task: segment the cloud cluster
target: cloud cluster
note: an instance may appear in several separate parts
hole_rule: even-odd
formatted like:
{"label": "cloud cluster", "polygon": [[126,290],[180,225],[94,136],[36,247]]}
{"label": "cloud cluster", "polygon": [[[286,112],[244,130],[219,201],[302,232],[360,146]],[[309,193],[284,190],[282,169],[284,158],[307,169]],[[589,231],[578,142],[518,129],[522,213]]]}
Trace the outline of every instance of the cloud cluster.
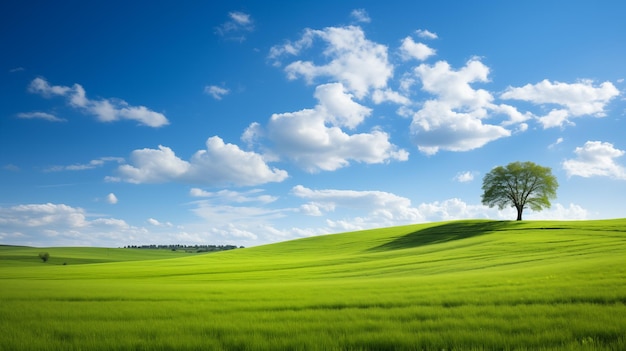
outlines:
{"label": "cloud cluster", "polygon": [[160,183],[174,181],[193,184],[203,184],[215,186],[237,185],[242,186],[250,186],[272,182],[281,182],[289,176],[286,171],[269,167],[265,162],[262,156],[253,152],[244,151],[234,144],[225,144],[221,138],[215,136],[209,138],[206,142],[206,149],[197,151],[188,161],[179,158],[170,147],[159,145],[157,150],[147,148],[135,150],[131,153],[129,164],[125,164],[118,167],[119,177],[107,177],[111,181],[123,181],[131,183]]}
{"label": "cloud cluster", "polygon": [[[433,155],[441,151],[463,152],[478,149],[492,142],[527,130],[530,122],[535,121],[545,129],[573,124],[572,118],[605,116],[607,105],[621,93],[610,81],[597,84],[589,80],[567,83],[546,80],[518,87],[511,86],[499,94],[488,90],[491,69],[475,56],[458,68],[442,59],[431,61],[439,52],[422,41],[438,39],[438,35],[422,28],[398,41],[394,48],[369,40],[359,25],[306,29],[298,39],[271,47],[267,57],[291,80],[300,80],[315,86],[315,105],[290,112],[273,113],[265,123],[254,122],[242,133],[242,141],[248,144],[250,152],[214,136],[206,139],[206,147],[183,159],[167,146],[133,150],[128,159],[106,157],[72,165],[51,167],[46,171],[77,171],[98,168],[109,162],[117,162],[116,174],[105,179],[137,184],[175,182],[207,187],[254,186],[288,179],[287,171],[270,166],[269,162],[289,162],[308,172],[334,171],[355,163],[376,164],[408,160],[409,152],[392,143],[390,134],[378,126],[364,128],[365,122],[374,115],[374,105],[389,103],[398,106],[398,114],[408,118],[406,132],[422,154]],[[291,189],[288,207],[279,205],[279,197],[266,194],[260,188],[245,191],[189,189],[191,211],[204,221],[183,231],[170,222],[149,218],[144,221],[151,229],[132,226],[122,220],[89,215],[83,209],[61,204],[33,204],[0,208],[0,239],[4,242],[25,236],[25,242],[36,244],[36,236],[76,245],[106,240],[115,244],[155,240],[148,233],[161,230],[172,238],[200,242],[208,237],[247,241],[254,244],[303,236],[421,222],[471,218],[515,219],[514,209],[496,210],[455,198],[415,205],[408,198],[384,191],[361,191],[327,188],[317,190],[299,184]],[[47,98],[64,96],[69,106],[105,122],[131,120],[151,128],[169,124],[166,116],[142,106],[132,106],[120,99],[90,99],[81,85],[66,86],[52,85],[41,77],[30,82],[28,90]],[[591,141],[573,151],[577,156],[561,164],[569,176],[626,178],[626,169],[615,161],[625,153],[607,142]],[[251,15],[241,12],[229,12],[227,21],[215,29],[223,38],[242,41],[255,27]],[[589,213],[580,206],[555,204],[552,210],[528,214],[526,218],[585,219]],[[45,112],[17,113],[18,118],[62,122],[66,120]],[[218,101],[231,92],[222,86],[207,85],[204,92]],[[365,10],[357,9],[350,14],[354,23],[369,23],[371,19]],[[514,104],[504,104],[501,100],[528,102],[540,111],[521,111]],[[472,182],[478,173],[468,171],[456,174],[454,182]],[[296,228],[280,227],[280,220],[287,217],[302,224]],[[102,200],[112,205],[118,202],[117,196],[111,192]],[[407,72],[396,72],[408,66]]]}
{"label": "cloud cluster", "polygon": [[257,123],[250,124],[242,138],[250,144],[266,139],[270,140],[272,152],[288,159],[309,172],[315,172],[320,170],[331,171],[347,166],[351,160],[366,163],[379,163],[395,160],[403,161],[408,159],[408,152],[390,143],[388,134],[376,129],[366,133],[348,134],[341,128],[354,129],[371,113],[370,109],[355,102],[352,95],[346,92],[342,83],[333,83],[317,86],[315,94],[319,104],[314,108],[288,113],[274,114],[265,128]]}
{"label": "cloud cluster", "polygon": [[473,58],[467,62],[465,66],[458,70],[452,69],[446,61],[439,61],[433,65],[421,64],[414,69],[414,74],[422,84],[422,90],[435,96],[423,103],[423,107],[414,114],[411,125],[411,133],[420,151],[430,155],[437,153],[441,149],[451,151],[468,151],[481,147],[490,142],[511,135],[511,131],[499,125],[485,123],[482,121],[497,113],[507,114],[512,118],[520,119],[517,110],[510,106],[504,105],[495,105],[493,95],[485,89],[474,89],[470,84],[476,82],[488,82],[489,68],[477,59]]}
{"label": "cloud cluster", "polygon": [[624,155],[625,151],[615,148],[612,143],[596,141],[588,141],[581,147],[577,147],[573,152],[578,156],[574,159],[565,160],[562,165],[568,176],[578,176],[586,178],[596,176],[604,176],[616,179],[626,180],[626,168],[616,163],[615,159]]}
{"label": "cloud cluster", "polygon": [[129,236],[146,235],[145,231],[140,228],[130,226],[123,220],[112,218],[91,218],[84,209],[70,206],[63,204],[46,203],[44,204],[29,204],[10,207],[0,207],[0,240],[7,242],[17,241],[37,246],[46,245],[53,241],[55,245],[92,245],[96,243],[101,245],[105,243],[116,246]]}
{"label": "cloud cluster", "polygon": [[[4,243],[15,243],[39,246],[57,245],[118,247],[129,244],[164,243],[173,241],[179,243],[223,242],[247,246],[316,235],[423,222],[475,218],[511,219],[515,217],[515,210],[511,208],[500,211],[480,205],[473,205],[456,198],[413,206],[410,199],[391,193],[380,191],[362,191],[331,189],[313,189],[298,185],[292,188],[291,195],[303,201],[297,208],[270,208],[264,205],[274,201],[272,197],[268,198],[258,190],[243,192],[228,191],[210,192],[197,188],[191,190],[190,195],[203,199],[191,203],[192,210],[204,223],[177,226],[168,221],[161,221],[151,217],[145,221],[150,229],[130,225],[123,220],[89,215],[84,209],[61,204],[32,204],[9,207],[0,207],[0,240]],[[527,219],[587,219],[589,213],[580,206],[572,204],[567,207],[556,203],[551,209],[536,213],[528,210]],[[287,216],[302,224],[297,227],[281,227],[280,220]],[[305,218],[322,218],[322,224],[314,222],[307,226],[302,223],[311,223]],[[205,225],[211,223],[210,229]]]}
{"label": "cloud cluster", "polygon": [[[62,96],[66,98],[70,106],[84,112],[95,116],[100,122],[111,122],[121,120],[130,120],[137,121],[139,124],[151,127],[161,127],[170,123],[163,114],[153,111],[144,106],[132,106],[123,100],[117,99],[105,99],[95,100],[87,98],[84,88],[79,84],[75,84],[71,87],[50,85],[44,78],[36,78],[30,84],[28,88],[29,92],[38,94],[47,98],[55,96]],[[31,112],[30,116],[38,116],[38,118],[45,118],[41,113],[32,114]],[[51,120],[50,115],[46,119]]]}
{"label": "cloud cluster", "polygon": [[387,87],[387,81],[393,76],[393,67],[389,60],[386,46],[368,40],[360,26],[347,26],[345,27],[329,27],[322,30],[307,29],[299,40],[281,45],[272,47],[270,51],[269,58],[278,60],[282,57],[299,55],[302,51],[311,47],[316,39],[320,39],[325,45],[323,52],[323,59],[328,62],[316,63],[310,60],[297,60],[288,64],[285,68],[288,79],[304,78],[307,83],[312,84],[319,78],[323,77],[330,78],[331,81],[340,82],[359,99],[367,95],[370,90],[383,88]]}
{"label": "cloud cluster", "polygon": [[553,109],[547,114],[538,118],[544,129],[555,127],[562,127],[567,124],[574,124],[569,120],[573,117],[588,116],[603,117],[606,115],[605,110],[606,105],[614,98],[620,94],[619,90],[610,82],[603,82],[598,86],[594,86],[592,81],[588,80],[584,80],[573,84],[558,82],[552,82],[547,79],[535,84],[528,84],[522,87],[509,87],[499,96],[504,99],[512,99],[526,101],[539,105],[555,105],[559,107]]}

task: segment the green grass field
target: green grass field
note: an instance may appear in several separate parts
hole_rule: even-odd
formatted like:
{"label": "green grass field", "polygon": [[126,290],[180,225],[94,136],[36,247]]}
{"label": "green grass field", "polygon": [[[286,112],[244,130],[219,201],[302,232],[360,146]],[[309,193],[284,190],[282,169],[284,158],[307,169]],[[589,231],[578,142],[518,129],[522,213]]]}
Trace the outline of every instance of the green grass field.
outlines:
{"label": "green grass field", "polygon": [[[404,226],[324,236],[210,254],[190,255],[174,252],[125,249],[0,247],[0,350],[500,350],[626,350],[626,219],[595,221],[527,221],[521,222],[461,221]],[[47,250],[51,256],[49,263],[42,263],[36,253]]]}

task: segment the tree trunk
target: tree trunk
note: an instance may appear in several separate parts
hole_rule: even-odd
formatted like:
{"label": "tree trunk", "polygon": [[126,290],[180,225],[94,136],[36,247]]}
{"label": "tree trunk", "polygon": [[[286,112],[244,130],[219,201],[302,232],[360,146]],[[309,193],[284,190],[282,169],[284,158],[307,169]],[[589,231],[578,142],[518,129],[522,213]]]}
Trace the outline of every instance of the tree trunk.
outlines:
{"label": "tree trunk", "polygon": [[522,220],[522,216],[523,206],[516,206],[517,212],[517,221],[521,221]]}

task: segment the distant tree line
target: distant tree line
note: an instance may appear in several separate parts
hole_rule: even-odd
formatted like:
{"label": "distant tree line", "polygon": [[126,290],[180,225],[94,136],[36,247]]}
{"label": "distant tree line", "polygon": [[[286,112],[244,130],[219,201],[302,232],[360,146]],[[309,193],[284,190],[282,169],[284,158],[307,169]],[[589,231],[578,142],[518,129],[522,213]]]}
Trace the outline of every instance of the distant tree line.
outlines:
{"label": "distant tree line", "polygon": [[244,248],[244,246],[228,245],[189,245],[171,244],[169,245],[134,245],[124,246],[124,248],[137,249],[166,249],[174,251],[179,250],[191,251],[200,252],[213,252],[229,250],[240,248]]}

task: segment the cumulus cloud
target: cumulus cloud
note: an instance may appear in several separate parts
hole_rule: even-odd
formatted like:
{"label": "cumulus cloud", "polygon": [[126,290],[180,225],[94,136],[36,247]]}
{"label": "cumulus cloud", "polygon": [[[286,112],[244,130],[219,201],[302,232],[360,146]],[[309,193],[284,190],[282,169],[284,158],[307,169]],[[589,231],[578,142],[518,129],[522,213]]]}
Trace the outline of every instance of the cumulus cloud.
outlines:
{"label": "cumulus cloud", "polygon": [[403,95],[398,92],[394,91],[390,89],[376,89],[372,94],[372,100],[375,104],[379,104],[385,102],[390,102],[395,103],[401,105],[408,105],[411,103],[410,99]]}
{"label": "cumulus cloud", "polygon": [[581,147],[577,147],[574,151],[576,158],[567,160],[562,163],[563,168],[569,177],[574,176],[578,176],[586,178],[596,176],[603,176],[622,180],[626,180],[626,168],[616,163],[616,159],[624,155],[625,151],[615,148],[612,143],[597,141],[588,141]]}
{"label": "cumulus cloud", "polygon": [[503,99],[511,99],[527,101],[537,105],[545,106],[554,105],[559,106],[553,109],[546,115],[538,117],[539,122],[542,124],[544,129],[555,127],[562,127],[568,124],[573,125],[569,118],[583,116],[587,115],[597,117],[602,117],[606,116],[605,109],[606,105],[614,98],[620,94],[619,90],[610,82],[603,82],[598,86],[594,86],[593,82],[589,80],[583,80],[574,84],[558,82],[552,82],[546,79],[536,84],[528,84],[522,87],[509,87],[499,96]]}
{"label": "cumulus cloud", "polygon": [[228,89],[217,86],[212,85],[210,86],[206,86],[204,90],[205,93],[211,96],[215,99],[217,100],[221,100],[224,96],[230,93],[230,90]]}
{"label": "cumulus cloud", "polygon": [[356,22],[369,23],[371,22],[371,19],[368,14],[366,10],[362,9],[356,9],[351,12],[351,16]]}
{"label": "cumulus cloud", "polygon": [[315,172],[320,170],[331,171],[347,166],[351,160],[366,163],[380,163],[395,159],[402,161],[408,159],[408,153],[389,142],[389,135],[381,130],[375,129],[368,133],[347,134],[340,127],[352,129],[362,122],[371,112],[371,110],[353,101],[352,95],[346,92],[340,82],[318,86],[315,95],[319,102],[315,109],[306,109],[289,113],[276,114],[272,115],[266,128],[261,127],[258,123],[254,123],[244,132],[243,139],[251,144],[263,138],[267,138],[271,143],[272,152],[280,157],[285,157],[309,172]]}
{"label": "cumulus cloud", "polygon": [[17,117],[23,119],[41,119],[46,120],[52,122],[65,122],[68,120],[55,116],[55,115],[43,112],[28,112],[24,113],[18,113]]}
{"label": "cumulus cloud", "polygon": [[402,56],[405,60],[412,59],[417,59],[421,61],[426,60],[427,58],[436,54],[436,50],[433,49],[422,43],[417,43],[409,36],[402,40],[402,43],[400,48],[400,52]]}
{"label": "cumulus cloud", "polygon": [[436,33],[431,32],[427,30],[418,29],[417,31],[416,29],[416,33],[420,38],[429,39],[437,39],[438,37]]}
{"label": "cumulus cloud", "polygon": [[170,147],[159,145],[157,150],[147,148],[132,151],[130,158],[130,163],[122,165],[118,168],[119,178],[109,177],[108,180],[119,180],[134,183],[159,183],[175,181],[185,183],[215,185],[229,185],[248,186],[262,184],[269,182],[281,182],[289,176],[286,171],[269,167],[265,162],[262,156],[253,152],[244,151],[234,144],[225,144],[221,138],[215,136],[209,138],[206,143],[206,149],[197,151],[188,161],[179,158]]}
{"label": "cumulus cloud", "polygon": [[386,88],[388,79],[393,76],[393,67],[388,60],[387,47],[367,39],[362,29],[357,26],[347,26],[345,27],[329,27],[322,30],[314,30],[308,29],[298,41],[285,43],[271,48],[269,57],[277,60],[284,55],[298,55],[303,50],[311,46],[315,39],[321,39],[326,46],[323,52],[323,56],[328,62],[317,64],[312,61],[306,61],[298,60],[290,63],[284,68],[289,79],[304,78],[310,85],[319,77],[327,77],[334,81],[342,82],[345,87],[359,99],[367,95],[371,89],[381,89]]}
{"label": "cumulus cloud", "polygon": [[118,203],[118,199],[116,195],[113,193],[109,193],[106,197],[106,199],[107,203],[112,204],[116,204]]}
{"label": "cumulus cloud", "polygon": [[161,127],[170,123],[163,114],[153,111],[144,106],[132,106],[123,100],[113,98],[109,99],[94,100],[86,98],[86,93],[83,87],[79,84],[75,84],[71,87],[50,85],[44,78],[36,78],[30,84],[28,88],[29,92],[38,94],[48,98],[55,96],[62,96],[66,98],[71,107],[76,108],[85,113],[93,115],[101,122],[109,122],[121,120],[133,120],[139,122],[139,124],[151,127]]}
{"label": "cumulus cloud", "polygon": [[470,182],[473,181],[476,174],[476,172],[468,171],[464,171],[466,172],[461,172],[456,175],[454,179],[456,181],[462,183]]}
{"label": "cumulus cloud", "polygon": [[467,151],[481,147],[490,142],[500,138],[510,136],[511,132],[502,126],[483,123],[483,119],[489,117],[489,113],[494,111],[513,114],[515,109],[506,109],[492,103],[493,97],[489,92],[483,89],[473,89],[469,83],[488,81],[489,68],[477,59],[473,58],[462,68],[457,71],[453,70],[447,62],[440,61],[433,65],[421,64],[415,70],[415,75],[422,81],[422,90],[433,95],[437,98],[426,101],[421,109],[414,114],[411,126],[411,132],[420,152],[431,155],[437,153],[440,149],[452,151]]}

